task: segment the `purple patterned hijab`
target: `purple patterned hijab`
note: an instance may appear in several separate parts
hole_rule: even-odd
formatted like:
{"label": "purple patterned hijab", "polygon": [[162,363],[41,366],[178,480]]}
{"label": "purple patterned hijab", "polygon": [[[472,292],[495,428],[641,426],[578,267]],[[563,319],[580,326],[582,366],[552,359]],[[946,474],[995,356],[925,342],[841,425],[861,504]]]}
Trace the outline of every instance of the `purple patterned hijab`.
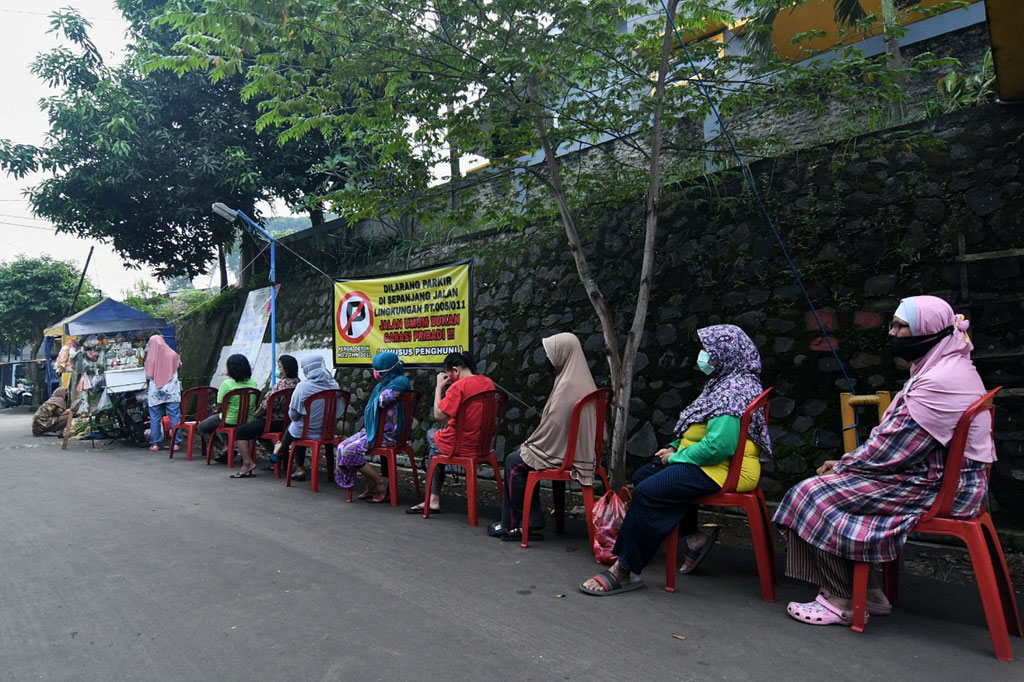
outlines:
{"label": "purple patterned hijab", "polygon": [[[692,424],[704,423],[715,417],[729,415],[741,418],[746,408],[763,390],[760,380],[761,362],[758,350],[752,340],[740,328],[733,325],[723,324],[698,329],[697,334],[715,367],[700,395],[680,415],[674,433],[679,436]],[[761,410],[753,414],[748,431],[748,438],[762,447],[762,456],[770,455],[772,450],[766,422]]]}

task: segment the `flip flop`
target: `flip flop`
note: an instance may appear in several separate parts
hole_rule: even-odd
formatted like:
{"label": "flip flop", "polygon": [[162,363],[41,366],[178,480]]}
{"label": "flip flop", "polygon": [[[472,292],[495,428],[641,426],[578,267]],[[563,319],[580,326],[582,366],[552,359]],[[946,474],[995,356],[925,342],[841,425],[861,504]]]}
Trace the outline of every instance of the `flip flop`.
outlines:
{"label": "flip flop", "polygon": [[239,479],[242,478],[248,478],[257,477],[253,470],[250,470],[246,472],[237,472],[229,476],[229,478]]}
{"label": "flip flop", "polygon": [[357,497],[358,500],[367,500],[371,498],[376,492],[372,488],[368,488],[359,495]]}
{"label": "flip flop", "polygon": [[[892,604],[882,604],[868,600],[866,603],[866,611],[869,615],[882,616],[887,616],[891,614],[892,610]],[[829,599],[831,595],[830,591],[825,588],[819,588],[819,595],[823,596],[825,599]]]}
{"label": "flip flop", "polygon": [[609,569],[592,577],[605,588],[602,590],[595,590],[587,587],[583,584],[579,584],[579,589],[586,594],[600,597],[613,595],[635,590],[643,587],[643,579],[638,575],[630,575],[630,582],[623,584],[617,580]]}
{"label": "flip flop", "polygon": [[[851,626],[852,622],[852,612],[844,611],[831,603],[824,596],[819,594],[814,601],[805,603],[790,602],[787,607],[787,613],[794,619],[806,624],[822,626],[833,625]],[[865,619],[869,618],[866,614]]]}
{"label": "flip flop", "polygon": [[709,533],[707,541],[700,548],[696,550],[687,549],[683,563],[679,570],[679,574],[691,574],[701,564],[713,547],[719,537],[720,531],[720,527],[717,526]]}
{"label": "flip flop", "polygon": [[390,491],[386,490],[383,494],[374,492],[374,493],[371,497],[366,499],[365,502],[373,504],[390,503]]}
{"label": "flip flop", "polygon": [[291,480],[293,481],[302,482],[306,481],[306,475],[307,474],[304,473],[300,474],[296,474],[291,476]]}
{"label": "flip flop", "polygon": [[[422,515],[424,511],[422,503],[406,509],[405,513],[411,515]],[[439,509],[430,508],[430,514],[433,515],[441,514],[443,512]]]}

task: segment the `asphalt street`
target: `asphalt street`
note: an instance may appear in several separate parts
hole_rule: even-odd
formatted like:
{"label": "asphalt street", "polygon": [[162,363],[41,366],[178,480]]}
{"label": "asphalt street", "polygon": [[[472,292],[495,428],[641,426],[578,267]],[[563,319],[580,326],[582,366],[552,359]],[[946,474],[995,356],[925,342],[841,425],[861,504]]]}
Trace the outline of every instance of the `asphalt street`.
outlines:
{"label": "asphalt street", "polygon": [[1014,639],[1015,662],[995,661],[975,588],[905,575],[900,605],[889,618],[873,618],[862,636],[842,627],[813,627],[791,620],[784,611],[788,600],[813,598],[813,587],[783,579],[776,604],[761,601],[753,552],[740,547],[717,546],[697,574],[679,577],[676,594],[664,593],[664,568],[660,558],[644,573],[646,588],[627,594],[597,599],[578,592],[577,585],[599,569],[586,548],[585,531],[579,523],[526,549],[486,537],[484,528],[497,511],[484,507],[479,528],[468,527],[462,501],[446,497],[444,513],[428,520],[402,513],[414,500],[411,482],[403,479],[403,507],[350,503],[332,482],[313,495],[305,482],[286,488],[267,471],[255,479],[230,480],[226,467],[117,444],[73,442],[62,452],[59,438],[30,436],[30,413],[16,408],[0,414],[0,682],[108,682],[124,680],[214,682],[512,680],[907,680],[1024,680],[1024,639]]}

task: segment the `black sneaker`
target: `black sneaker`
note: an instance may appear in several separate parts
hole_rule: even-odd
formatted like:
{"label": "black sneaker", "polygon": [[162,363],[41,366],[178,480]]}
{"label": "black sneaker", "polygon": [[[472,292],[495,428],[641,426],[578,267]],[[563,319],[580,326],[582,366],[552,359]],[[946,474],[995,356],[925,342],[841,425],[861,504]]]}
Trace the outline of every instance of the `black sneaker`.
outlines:
{"label": "black sneaker", "polygon": [[496,537],[499,538],[505,535],[505,530],[501,522],[495,522],[488,525],[487,530],[487,534],[492,537]]}
{"label": "black sneaker", "polygon": [[[505,542],[522,542],[522,528],[516,528],[502,535],[500,539]],[[539,533],[531,532],[528,539],[531,541],[539,541],[543,540],[543,535]]]}

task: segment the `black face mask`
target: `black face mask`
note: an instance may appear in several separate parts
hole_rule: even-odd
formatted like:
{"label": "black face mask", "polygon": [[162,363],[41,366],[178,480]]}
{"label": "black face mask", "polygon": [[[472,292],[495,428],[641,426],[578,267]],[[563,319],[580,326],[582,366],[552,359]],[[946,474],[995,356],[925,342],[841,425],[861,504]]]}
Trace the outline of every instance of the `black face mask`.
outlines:
{"label": "black face mask", "polygon": [[550,359],[546,357],[545,360],[545,365],[551,374],[557,374],[558,371],[553,364]]}
{"label": "black face mask", "polygon": [[898,357],[908,362],[913,362],[922,357],[943,339],[951,334],[955,327],[951,326],[933,334],[919,336],[901,337],[897,336],[890,338],[893,354]]}

